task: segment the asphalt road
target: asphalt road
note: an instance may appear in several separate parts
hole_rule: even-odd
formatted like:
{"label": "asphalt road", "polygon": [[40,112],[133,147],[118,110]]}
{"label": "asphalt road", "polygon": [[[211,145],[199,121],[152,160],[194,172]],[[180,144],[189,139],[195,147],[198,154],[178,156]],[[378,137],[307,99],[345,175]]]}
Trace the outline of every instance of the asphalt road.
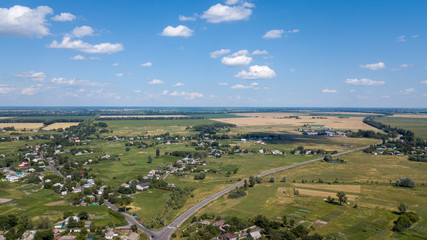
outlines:
{"label": "asphalt road", "polygon": [[[191,216],[203,207],[221,196],[244,184],[244,180],[243,180],[222,190],[203,200],[192,207],[183,213],[179,216],[172,222],[166,227],[161,230],[157,231],[151,231],[147,229],[143,226],[132,216],[126,213],[122,212],[121,213],[125,218],[130,225],[136,225],[138,229],[149,235],[151,240],[169,240],[174,231]],[[322,160],[323,157],[315,159],[295,164],[288,166],[275,169],[257,175],[257,177],[261,177],[275,173],[311,163]],[[354,149],[331,155],[334,157],[357,151],[362,150],[369,147],[370,145]],[[114,210],[115,212],[119,209],[107,201],[104,201],[105,205]],[[59,176],[63,178],[62,174],[56,170],[54,166],[49,163],[49,167]]]}

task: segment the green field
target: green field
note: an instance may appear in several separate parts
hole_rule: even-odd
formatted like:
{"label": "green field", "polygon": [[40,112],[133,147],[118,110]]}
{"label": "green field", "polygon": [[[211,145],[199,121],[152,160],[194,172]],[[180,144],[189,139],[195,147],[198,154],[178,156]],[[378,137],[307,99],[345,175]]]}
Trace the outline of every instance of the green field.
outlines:
{"label": "green field", "polygon": [[[322,163],[320,162],[275,174],[276,183],[267,183],[270,177],[265,177],[265,183],[259,184],[248,190],[248,196],[238,199],[228,199],[224,196],[202,209],[198,215],[205,213],[213,213],[224,216],[236,216],[245,218],[252,217],[261,213],[270,218],[281,217],[285,215],[296,220],[296,222],[306,220],[312,223],[318,219],[329,223],[315,231],[323,235],[332,234],[339,239],[388,239],[396,237],[400,239],[416,239],[426,234],[427,215],[427,177],[425,173],[427,169],[427,164],[408,161],[406,156],[373,156],[359,152],[343,156],[347,163],[343,164]],[[336,198],[336,191],[323,189],[326,184],[317,184],[318,178],[333,182],[336,178],[340,182],[331,186],[361,186],[361,193],[346,193],[357,196],[356,200],[350,200],[350,205],[341,206],[323,202],[325,197],[301,195],[293,196],[293,188],[321,191]],[[404,202],[408,204],[411,211],[418,213],[421,217],[419,224],[404,235],[391,232],[392,222],[398,217],[392,213],[400,202]],[[388,181],[411,176],[418,184],[415,189],[400,188],[390,185]],[[278,181],[286,175],[289,182],[283,183]],[[302,178],[311,183],[305,187],[301,183]],[[282,192],[283,188],[289,193],[289,198]],[[352,207],[356,201],[359,207],[356,209]],[[313,188],[312,179],[315,182]]]}
{"label": "green field", "polygon": [[384,117],[382,118],[376,118],[376,120],[384,124],[387,124],[392,126],[401,128],[413,131],[415,134],[415,136],[420,138],[427,139],[427,118],[412,118],[390,117]]}

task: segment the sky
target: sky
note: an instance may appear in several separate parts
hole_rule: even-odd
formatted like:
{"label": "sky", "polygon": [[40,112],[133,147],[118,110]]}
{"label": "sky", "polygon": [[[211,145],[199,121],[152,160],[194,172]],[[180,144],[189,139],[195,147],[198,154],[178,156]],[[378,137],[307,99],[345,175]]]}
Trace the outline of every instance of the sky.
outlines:
{"label": "sky", "polygon": [[164,106],[271,107],[410,107],[427,108],[427,1],[414,0],[410,1],[349,1],[221,0],[129,0],[125,1],[77,0],[70,1],[38,0],[1,0],[0,5],[0,106]]}

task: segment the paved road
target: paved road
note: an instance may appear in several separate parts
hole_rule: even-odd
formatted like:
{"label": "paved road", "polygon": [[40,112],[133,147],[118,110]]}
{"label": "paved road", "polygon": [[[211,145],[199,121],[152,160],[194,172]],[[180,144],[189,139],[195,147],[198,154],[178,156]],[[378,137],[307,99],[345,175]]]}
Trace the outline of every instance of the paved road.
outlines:
{"label": "paved road", "polygon": [[[58,176],[64,179],[64,176],[52,165],[50,161],[47,161],[49,166],[47,167],[50,169]],[[42,160],[47,160],[44,158],[44,154],[42,153],[40,153],[40,156]]]}

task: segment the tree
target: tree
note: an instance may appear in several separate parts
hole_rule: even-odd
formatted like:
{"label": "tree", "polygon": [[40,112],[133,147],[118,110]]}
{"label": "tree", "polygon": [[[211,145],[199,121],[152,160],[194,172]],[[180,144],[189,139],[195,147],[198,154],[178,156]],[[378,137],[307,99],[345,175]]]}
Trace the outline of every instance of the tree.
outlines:
{"label": "tree", "polygon": [[48,229],[44,230],[39,230],[35,233],[34,238],[34,240],[53,240],[54,238],[54,234],[52,230],[51,229]]}
{"label": "tree", "polygon": [[403,203],[399,203],[398,208],[399,212],[401,213],[405,213],[407,211],[408,207],[408,206],[407,204],[402,202]]}
{"label": "tree", "polygon": [[275,180],[274,176],[271,176],[269,181],[270,183],[274,183],[275,181]]}
{"label": "tree", "polygon": [[147,163],[152,163],[153,160],[151,156],[149,154]]}
{"label": "tree", "polygon": [[130,151],[130,147],[126,147],[125,149],[126,151]]}
{"label": "tree", "polygon": [[22,226],[25,229],[31,229],[33,226],[33,224],[30,218],[26,215],[22,215],[18,220],[18,225]]}
{"label": "tree", "polygon": [[244,183],[244,188],[246,189],[248,186],[247,180],[245,178]]}
{"label": "tree", "polygon": [[81,220],[88,220],[89,218],[89,216],[87,212],[85,211],[83,211],[79,213],[78,216]]}
{"label": "tree", "polygon": [[131,229],[133,232],[137,232],[138,230],[137,226],[136,225],[132,225],[131,228]]}
{"label": "tree", "polygon": [[334,198],[333,198],[330,196],[329,195],[326,201],[326,202],[331,203],[335,202],[334,201]]}
{"label": "tree", "polygon": [[37,228],[40,229],[48,229],[50,226],[50,222],[48,217],[39,217],[38,221],[37,222]]}
{"label": "tree", "polygon": [[156,149],[156,157],[159,157],[160,155],[160,150],[158,149]]}
{"label": "tree", "polygon": [[255,177],[254,176],[250,176],[249,179],[249,187],[253,187],[256,183]]}
{"label": "tree", "polygon": [[124,207],[124,208],[126,212],[126,206],[130,204],[133,201],[131,197],[125,196],[124,195],[122,197],[121,196],[120,205]]}
{"label": "tree", "polygon": [[281,182],[287,182],[287,177],[285,176],[283,176],[281,180]]}
{"label": "tree", "polygon": [[347,198],[346,193],[345,193],[342,191],[341,191],[337,193],[338,201],[339,199],[339,203],[341,206],[343,202],[347,202]]}

